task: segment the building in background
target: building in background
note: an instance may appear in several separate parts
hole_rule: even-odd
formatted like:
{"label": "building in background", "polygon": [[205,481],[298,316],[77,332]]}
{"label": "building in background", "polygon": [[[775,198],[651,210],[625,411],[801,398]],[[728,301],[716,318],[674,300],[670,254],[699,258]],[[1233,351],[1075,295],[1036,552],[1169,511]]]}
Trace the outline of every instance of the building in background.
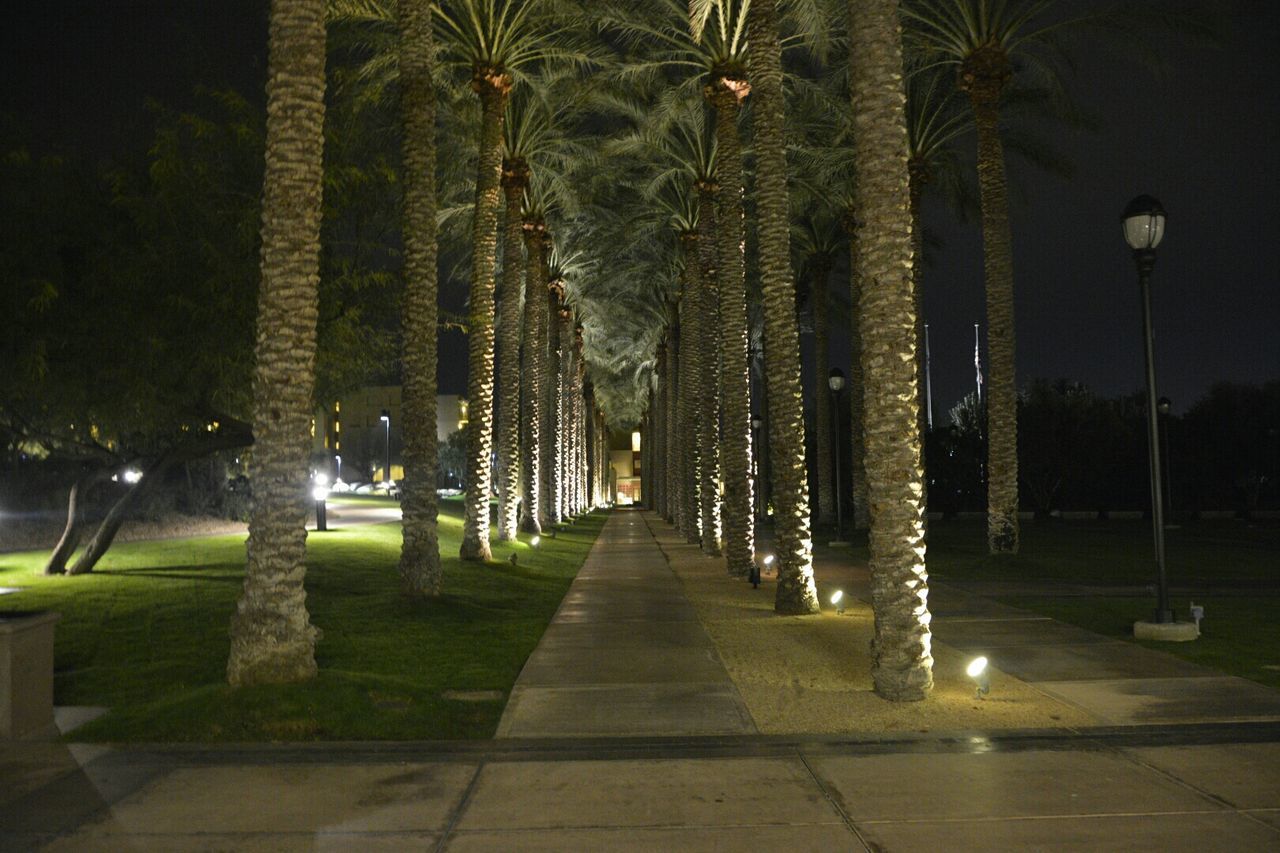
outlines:
{"label": "building in background", "polygon": [[[401,461],[402,442],[401,385],[365,387],[346,394],[318,410],[314,422],[312,451],[318,462],[325,457],[329,459],[330,475],[349,483],[380,482],[387,479],[388,459],[390,463],[390,479],[399,480],[405,475]],[[467,423],[467,401],[458,395],[438,395],[437,400],[437,440],[442,445]]]}
{"label": "building in background", "polygon": [[613,479],[616,484],[612,497],[615,504],[624,505],[641,502],[642,498],[641,443],[641,434],[637,431],[632,433],[622,432],[609,432],[610,441],[609,452]]}

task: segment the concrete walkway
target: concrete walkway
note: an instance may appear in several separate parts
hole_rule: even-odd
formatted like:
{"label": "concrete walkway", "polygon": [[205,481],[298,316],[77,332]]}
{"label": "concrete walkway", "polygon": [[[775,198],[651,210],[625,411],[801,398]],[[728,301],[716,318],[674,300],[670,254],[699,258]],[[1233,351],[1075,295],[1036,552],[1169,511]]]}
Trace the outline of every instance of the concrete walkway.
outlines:
{"label": "concrete walkway", "polygon": [[611,515],[558,611],[517,680],[497,732],[498,737],[552,737],[745,734],[757,731],[712,643],[639,512],[620,512]]}
{"label": "concrete walkway", "polygon": [[[615,512],[546,635],[517,682],[497,740],[468,743],[112,747],[54,743],[0,744],[0,850],[596,850],[697,850],[874,851],[1045,849],[1078,850],[1268,851],[1280,849],[1280,723],[1131,724],[1091,730],[846,737],[760,736],[751,725],[717,657],[638,513]],[[1023,649],[1024,672],[1032,672],[1031,636],[1073,647],[1095,646],[975,600],[942,592],[935,603],[950,643],[972,641],[981,648]]]}

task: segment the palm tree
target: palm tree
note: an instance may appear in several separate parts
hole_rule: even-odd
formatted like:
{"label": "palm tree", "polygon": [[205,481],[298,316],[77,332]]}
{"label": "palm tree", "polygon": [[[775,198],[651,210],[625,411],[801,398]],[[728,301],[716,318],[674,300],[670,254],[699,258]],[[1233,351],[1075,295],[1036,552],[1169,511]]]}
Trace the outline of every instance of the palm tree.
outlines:
{"label": "palm tree", "polygon": [[798,402],[801,398],[798,331],[795,323],[794,288],[790,266],[787,181],[781,53],[774,0],[753,0],[748,13],[749,58],[757,164],[756,187],[759,252],[765,316],[765,349],[769,420],[778,574],[775,610],[781,613],[813,613],[819,608],[814,584],[803,439],[803,418]]}
{"label": "palm tree", "polygon": [[915,331],[910,265],[912,245],[901,33],[896,0],[849,0],[850,86],[855,125],[854,139],[860,251],[862,361],[868,387],[865,404],[866,466],[871,506],[870,557],[872,603],[875,619],[872,672],[876,693],[895,701],[923,699],[933,687],[921,490],[923,481],[914,357]]}
{"label": "palm tree", "polygon": [[524,312],[524,340],[521,376],[523,467],[523,492],[521,530],[535,534],[541,533],[546,507],[542,494],[543,394],[546,367],[547,315],[544,295],[547,288],[545,254],[548,241],[545,222],[538,211],[525,211],[522,227],[526,248],[526,258]]}
{"label": "palm tree", "polygon": [[411,597],[440,595],[442,578],[437,531],[438,500],[437,495],[436,399],[437,387],[437,286],[435,113],[436,103],[431,11],[428,0],[399,0],[399,16],[402,33],[399,59],[402,121],[404,128],[404,239],[405,293],[403,308],[403,405],[405,422],[403,455],[405,476],[402,492],[403,542],[399,566],[402,590]]}
{"label": "palm tree", "polygon": [[[520,432],[519,428],[521,311],[520,307],[526,267],[522,251],[524,227],[522,215],[523,200],[530,173],[528,161],[511,142],[508,130],[502,166],[501,184],[505,200],[503,243],[503,273],[498,302],[499,365],[497,394],[498,410],[496,449],[498,480],[498,540],[507,541],[515,538],[519,511],[519,476]],[[505,127],[518,126],[518,122],[509,120]]]}
{"label": "palm tree", "polygon": [[231,686],[307,680],[316,674],[314,650],[319,631],[310,624],[304,590],[309,434],[312,415],[319,273],[325,74],[324,0],[274,0],[270,14],[269,74],[261,256],[262,277],[258,310],[254,404],[253,504],[247,550],[248,560],[244,588],[230,625],[231,643],[226,675]]}

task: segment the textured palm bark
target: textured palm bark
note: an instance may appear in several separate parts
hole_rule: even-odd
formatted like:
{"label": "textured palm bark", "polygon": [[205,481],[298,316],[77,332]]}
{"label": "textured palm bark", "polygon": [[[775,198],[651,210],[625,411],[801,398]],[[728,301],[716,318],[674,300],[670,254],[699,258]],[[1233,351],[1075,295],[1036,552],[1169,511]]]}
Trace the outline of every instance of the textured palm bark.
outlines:
{"label": "textured palm bark", "polygon": [[510,78],[498,69],[480,67],[473,74],[472,85],[480,97],[482,111],[478,167],[472,233],[472,255],[468,321],[468,421],[466,427],[467,466],[463,534],[459,554],[463,560],[486,561],[492,558],[489,537],[490,520],[491,458],[493,443],[495,334],[494,330],[496,254],[501,193],[502,128]]}
{"label": "textured palm bark", "polygon": [[850,288],[852,321],[850,325],[850,375],[848,384],[850,420],[850,470],[853,526],[857,530],[868,530],[870,523],[869,500],[865,464],[864,399],[866,386],[862,366],[862,340],[860,330],[860,319],[862,315],[862,285],[859,235],[860,231],[856,215],[850,210],[844,218],[844,226],[849,239],[850,253]]}
{"label": "textured palm bark", "polygon": [[230,625],[231,644],[226,676],[231,686],[304,681],[316,675],[314,649],[320,632],[311,624],[305,602],[305,523],[309,501],[309,460],[318,304],[325,77],[324,3],[320,0],[274,0],[270,10],[265,171],[262,222],[261,275],[256,334],[253,417],[255,442],[251,472],[254,500],[250,518],[245,582]]}
{"label": "textured palm bark", "polygon": [[558,319],[560,352],[557,406],[558,412],[557,449],[557,468],[558,474],[556,495],[553,499],[557,521],[568,521],[570,517],[569,497],[571,472],[571,407],[573,360],[571,310],[562,303]]}
{"label": "textured palm bark", "polygon": [[904,701],[924,699],[932,687],[931,635],[921,496],[923,476],[917,415],[914,312],[911,276],[912,241],[908,191],[906,122],[901,39],[897,0],[849,0],[851,89],[853,103],[856,198],[862,226],[860,236],[862,360],[868,388],[865,401],[866,463],[872,515],[869,541],[872,603],[875,623],[872,675],[876,693],[889,700]]}
{"label": "textured palm bark", "polygon": [[700,493],[700,432],[698,428],[698,403],[701,392],[702,367],[700,285],[701,272],[698,257],[698,239],[696,233],[681,234],[685,260],[683,272],[683,297],[681,301],[682,357],[682,375],[681,380],[683,413],[680,433],[683,446],[683,501],[684,527],[681,531],[689,544],[700,544],[702,523]]}
{"label": "textured palm bark", "polygon": [[986,291],[988,363],[987,399],[988,479],[988,545],[991,553],[1016,553],[1019,547],[1016,396],[1012,242],[1008,212],[1007,184],[1002,142],[999,133],[999,98],[1010,73],[1008,57],[998,46],[975,51],[960,68],[959,87],[968,93],[974,111],[978,142],[977,163],[980,193]]}
{"label": "textured palm bark", "polygon": [[546,286],[543,257],[545,227],[541,221],[526,221],[523,225],[523,234],[526,246],[525,296],[523,314],[524,335],[521,372],[523,471],[522,483],[523,495],[520,526],[523,531],[533,534],[541,534],[544,508],[541,492],[542,472],[542,451],[543,393],[546,360],[545,299]]}
{"label": "textured palm bark", "polygon": [[699,322],[704,331],[698,340],[701,351],[701,386],[698,419],[700,470],[699,490],[701,509],[701,549],[708,556],[721,556],[720,457],[719,429],[721,390],[721,372],[719,362],[719,292],[716,262],[717,249],[716,224],[714,210],[716,186],[709,182],[699,182],[698,262],[700,267]]}
{"label": "textured palm bark", "polygon": [[720,307],[720,354],[722,405],[722,468],[725,487],[722,506],[725,555],[729,575],[743,578],[751,572],[754,558],[754,532],[751,429],[751,403],[744,247],[745,229],[742,206],[743,186],[742,147],[737,121],[741,100],[748,92],[745,81],[722,76],[712,83],[711,99],[716,113],[717,160],[716,167],[717,260]]}
{"label": "textured palm bark", "polygon": [[812,263],[811,299],[814,329],[815,364],[814,379],[815,409],[815,443],[817,472],[818,516],[820,523],[829,524],[836,518],[834,470],[832,423],[833,411],[829,381],[830,369],[828,300],[827,281],[830,265],[824,257],[815,256]]}
{"label": "textured palm bark", "polygon": [[582,515],[587,509],[586,423],[586,412],[584,392],[586,369],[586,363],[583,351],[582,326],[577,326],[577,351],[578,355],[575,385],[574,407],[575,411],[575,515]]}
{"label": "textured palm bark", "polygon": [[520,441],[519,412],[520,390],[520,343],[522,319],[520,308],[525,265],[522,251],[523,237],[521,205],[530,170],[522,158],[503,162],[501,183],[505,200],[505,213],[503,243],[503,276],[498,295],[498,365],[496,450],[498,487],[498,520],[497,531],[499,542],[515,539],[519,519]]}
{"label": "textured palm bark", "polygon": [[759,250],[764,308],[765,369],[769,408],[769,436],[773,489],[778,575],[775,611],[789,614],[812,613],[819,609],[813,572],[808,493],[806,479],[798,330],[795,318],[794,283],[790,264],[787,177],[781,56],[774,0],[755,0],[748,11],[748,35],[757,171],[756,183]]}
{"label": "textured palm bark", "polygon": [[666,413],[666,438],[665,451],[667,506],[667,520],[674,524],[680,501],[679,483],[680,479],[679,435],[677,431],[677,413],[679,394],[680,346],[676,304],[670,300],[667,304],[668,375],[669,379],[668,402]]}
{"label": "textured palm bark", "polygon": [[560,395],[560,367],[561,353],[560,326],[558,318],[560,283],[556,281],[549,281],[544,300],[544,320],[547,336],[543,397],[543,413],[542,435],[543,503],[545,507],[544,528],[561,521],[557,500],[559,485],[558,462],[561,444],[559,403]]}
{"label": "textured palm bark", "polygon": [[443,588],[437,528],[437,299],[436,153],[435,136],[436,101],[430,4],[421,0],[399,0],[401,115],[404,128],[403,157],[404,161],[403,224],[405,290],[402,307],[403,363],[402,405],[403,428],[402,541],[399,570],[402,593],[411,598],[438,596]]}
{"label": "textured palm bark", "polygon": [[[915,314],[916,372],[917,391],[918,431],[922,437],[928,435],[930,414],[927,408],[927,397],[925,391],[925,322],[923,293],[924,245],[921,215],[923,191],[931,176],[928,165],[913,156],[908,163],[909,187],[909,207],[912,232],[912,262],[911,269],[912,297]],[[926,533],[928,528],[928,480],[927,475],[922,482],[922,504],[925,510],[924,520]]]}

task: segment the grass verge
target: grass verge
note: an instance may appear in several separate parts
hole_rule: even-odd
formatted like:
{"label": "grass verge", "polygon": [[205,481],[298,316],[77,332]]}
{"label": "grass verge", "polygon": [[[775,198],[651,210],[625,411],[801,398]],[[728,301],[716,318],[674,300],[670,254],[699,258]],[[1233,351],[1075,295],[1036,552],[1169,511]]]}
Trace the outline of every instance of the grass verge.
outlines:
{"label": "grass verge", "polygon": [[[604,513],[590,515],[531,548],[525,535],[516,543],[493,543],[494,561],[482,566],[456,558],[461,535],[460,504],[443,500],[439,525],[445,594],[438,600],[411,604],[398,594],[397,564],[401,540],[399,523],[354,525],[309,536],[307,587],[310,618],[324,633],[317,648],[318,678],[305,684],[230,690],[225,683],[229,620],[242,586],[245,558],[242,536],[118,544],[90,576],[47,578],[39,574],[45,552],[0,554],[0,585],[22,589],[0,599],[0,610],[55,610],[63,615],[56,629],[55,703],[108,706],[111,713],[73,733],[76,740],[119,741],[398,740],[492,737],[512,684],[554,613],[604,523]],[[492,694],[478,701],[451,698],[456,692]]]}

